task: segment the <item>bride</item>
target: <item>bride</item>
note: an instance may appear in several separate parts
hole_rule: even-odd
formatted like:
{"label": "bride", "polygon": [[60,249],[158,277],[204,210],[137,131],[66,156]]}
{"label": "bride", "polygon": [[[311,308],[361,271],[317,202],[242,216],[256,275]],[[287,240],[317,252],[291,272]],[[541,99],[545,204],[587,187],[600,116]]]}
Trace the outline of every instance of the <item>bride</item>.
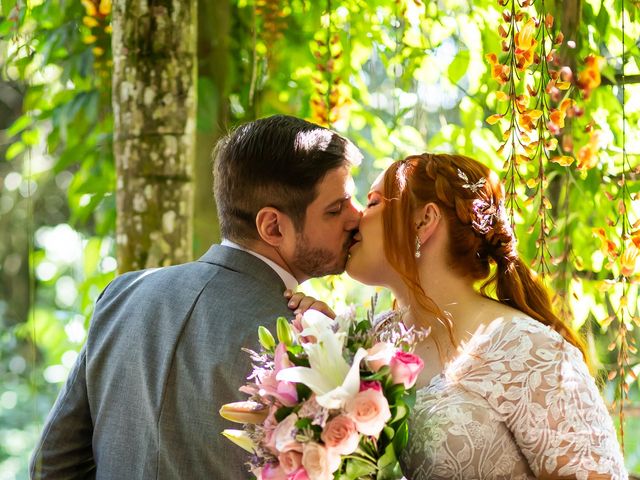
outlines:
{"label": "bride", "polygon": [[477,161],[460,155],[422,154],[395,163],[372,185],[346,269],[349,275],[366,284],[390,288],[399,307],[407,307],[404,321],[407,326],[431,327],[431,334],[415,351],[425,360],[415,407],[410,423],[410,440],[402,458],[404,474],[411,480],[441,479],[628,478],[612,423],[588,368],[583,342],[553,313],[548,294],[516,252],[516,241],[504,208],[501,186],[496,175]]}

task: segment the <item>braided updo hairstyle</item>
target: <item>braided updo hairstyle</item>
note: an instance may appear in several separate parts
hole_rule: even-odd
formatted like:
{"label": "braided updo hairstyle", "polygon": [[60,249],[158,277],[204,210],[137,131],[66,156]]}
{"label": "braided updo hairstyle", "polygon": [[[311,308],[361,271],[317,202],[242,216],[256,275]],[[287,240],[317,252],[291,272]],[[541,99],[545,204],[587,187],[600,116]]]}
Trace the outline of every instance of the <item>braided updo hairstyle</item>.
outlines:
{"label": "braided updo hairstyle", "polygon": [[452,270],[475,281],[485,280],[479,291],[488,298],[492,288],[498,301],[521,311],[557,331],[569,342],[581,350],[586,359],[585,343],[553,312],[549,295],[545,287],[518,255],[515,237],[504,207],[502,186],[497,175],[478,161],[461,155],[437,154],[425,154],[408,157],[391,165],[385,173],[384,182],[386,206],[383,212],[384,248],[387,259],[398,272],[420,305],[426,310],[436,315],[449,328],[449,337],[453,338],[451,323],[443,319],[441,310],[426,294],[421,286],[415,256],[415,232],[414,215],[417,209],[428,203],[437,203],[448,226],[450,242],[447,261]]}

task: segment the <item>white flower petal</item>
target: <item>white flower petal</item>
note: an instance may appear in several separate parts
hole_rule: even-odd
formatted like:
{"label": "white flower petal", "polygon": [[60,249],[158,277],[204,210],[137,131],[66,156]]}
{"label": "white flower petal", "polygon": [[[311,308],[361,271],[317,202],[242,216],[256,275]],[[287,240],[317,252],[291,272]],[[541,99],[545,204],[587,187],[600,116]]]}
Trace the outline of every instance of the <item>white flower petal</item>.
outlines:
{"label": "white flower petal", "polygon": [[353,363],[350,368],[341,385],[321,395],[316,392],[317,396],[316,400],[318,404],[326,408],[333,409],[341,408],[346,402],[358,393],[360,386],[359,366],[361,361],[367,354],[366,350],[360,348],[355,354]]}
{"label": "white flower petal", "polygon": [[334,388],[334,385],[330,383],[329,379],[320,372],[307,367],[291,367],[293,368],[282,369],[276,376],[277,381],[286,381],[304,384],[317,394],[322,394]]}

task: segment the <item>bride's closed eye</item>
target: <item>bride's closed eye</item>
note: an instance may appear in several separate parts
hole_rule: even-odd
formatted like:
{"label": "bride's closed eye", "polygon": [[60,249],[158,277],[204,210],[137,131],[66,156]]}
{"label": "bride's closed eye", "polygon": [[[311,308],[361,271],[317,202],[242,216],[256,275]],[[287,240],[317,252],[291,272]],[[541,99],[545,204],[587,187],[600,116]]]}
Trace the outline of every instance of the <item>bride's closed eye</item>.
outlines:
{"label": "bride's closed eye", "polygon": [[368,199],[367,203],[366,208],[370,208],[380,204],[381,203],[381,199],[379,195],[375,194],[371,194]]}

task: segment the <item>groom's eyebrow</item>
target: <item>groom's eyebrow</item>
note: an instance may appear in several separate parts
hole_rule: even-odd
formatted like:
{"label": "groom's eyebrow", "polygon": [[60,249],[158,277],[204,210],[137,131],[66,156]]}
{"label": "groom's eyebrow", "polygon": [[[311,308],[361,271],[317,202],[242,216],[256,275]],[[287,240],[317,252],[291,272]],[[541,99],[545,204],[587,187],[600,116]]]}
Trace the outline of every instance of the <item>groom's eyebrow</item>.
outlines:
{"label": "groom's eyebrow", "polygon": [[349,194],[347,194],[342,197],[333,201],[325,207],[325,210],[330,210],[330,209],[335,207],[342,203],[349,201],[353,197]]}

